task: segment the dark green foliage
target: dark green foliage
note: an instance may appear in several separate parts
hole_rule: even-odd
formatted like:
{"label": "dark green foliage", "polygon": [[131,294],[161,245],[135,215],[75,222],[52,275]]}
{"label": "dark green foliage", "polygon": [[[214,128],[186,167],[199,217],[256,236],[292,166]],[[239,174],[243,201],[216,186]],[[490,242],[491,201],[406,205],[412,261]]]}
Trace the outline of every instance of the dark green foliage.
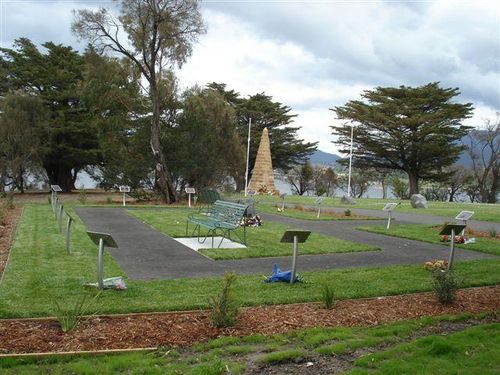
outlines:
{"label": "dark green foliage", "polygon": [[347,216],[351,216],[351,210],[349,209],[347,209],[344,211],[344,215]]}
{"label": "dark green foliage", "polygon": [[[409,176],[410,194],[419,193],[419,180],[440,181],[450,176],[442,170],[456,161],[464,148],[456,143],[468,132],[469,127],[461,125],[461,121],[471,116],[472,110],[472,103],[460,104],[452,101],[459,93],[457,88],[441,88],[438,83],[430,83],[416,88],[404,86],[396,87],[380,87],[365,91],[362,95],[363,100],[352,100],[344,105],[332,109],[340,119],[354,122],[354,163],[358,168],[372,167],[405,172]],[[339,136],[337,143],[345,148],[341,152],[347,152],[350,142],[351,128],[349,123],[345,123],[342,127],[332,127],[335,135]]]}
{"label": "dark green foliage", "polygon": [[437,298],[440,303],[445,304],[449,304],[454,302],[456,297],[456,292],[459,287],[459,282],[456,276],[453,271],[436,270],[432,272],[433,285],[433,289]]}
{"label": "dark green foliage", "polygon": [[0,89],[0,94],[13,93],[20,93],[39,96],[47,110],[49,119],[38,130],[38,138],[41,146],[38,151],[40,156],[41,164],[46,171],[51,184],[59,184],[64,191],[73,190],[78,172],[85,167],[96,163],[98,156],[97,130],[89,120],[89,111],[82,99],[81,85],[84,78],[85,62],[82,56],[76,51],[69,47],[48,42],[41,45],[46,49],[45,53],[40,52],[36,46],[28,39],[23,38],[15,40],[14,49],[2,48],[0,60],[0,78],[3,82]]}
{"label": "dark green foliage", "polygon": [[233,291],[233,285],[236,280],[236,274],[232,272],[225,274],[223,282],[223,287],[219,294],[210,298],[209,300],[209,304],[211,311],[210,318],[215,327],[228,327],[234,325],[235,322],[239,313],[239,309],[236,303]]}
{"label": "dark green foliage", "polygon": [[314,187],[314,179],[315,171],[308,159],[306,162],[301,165],[296,166],[287,174],[286,179],[295,193],[301,196],[308,191],[312,190]]}

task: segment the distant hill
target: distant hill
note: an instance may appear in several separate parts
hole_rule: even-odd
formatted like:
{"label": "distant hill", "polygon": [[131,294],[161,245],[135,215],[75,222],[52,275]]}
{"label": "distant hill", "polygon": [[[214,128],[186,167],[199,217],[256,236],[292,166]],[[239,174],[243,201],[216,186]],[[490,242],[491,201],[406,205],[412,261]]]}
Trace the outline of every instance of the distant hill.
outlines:
{"label": "distant hill", "polygon": [[329,153],[320,150],[316,150],[309,158],[311,164],[316,165],[329,166],[333,166],[341,157],[335,154]]}

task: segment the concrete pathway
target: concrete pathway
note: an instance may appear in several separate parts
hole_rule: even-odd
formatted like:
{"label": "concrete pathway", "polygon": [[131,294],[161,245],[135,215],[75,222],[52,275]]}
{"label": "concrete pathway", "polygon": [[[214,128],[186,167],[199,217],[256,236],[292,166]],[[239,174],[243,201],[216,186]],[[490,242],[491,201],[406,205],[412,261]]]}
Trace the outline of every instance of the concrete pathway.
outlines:
{"label": "concrete pathway", "polygon": [[[234,271],[239,274],[260,274],[267,275],[271,273],[273,264],[277,263],[283,269],[290,269],[292,257],[257,258],[237,260],[213,261],[156,230],[130,215],[122,208],[77,208],[76,212],[86,224],[89,229],[112,234],[119,245],[119,249],[107,249],[130,279],[139,280],[172,279],[220,276],[229,271]],[[382,251],[377,251],[319,255],[301,255],[298,261],[298,271],[305,271],[352,267],[372,267],[401,264],[421,264],[428,260],[438,258],[442,259],[448,257],[448,248],[443,246],[428,244],[416,241],[401,239],[354,230],[355,225],[374,224],[374,221],[306,221],[271,215],[263,215],[265,220],[282,222],[297,228],[310,230],[337,237],[380,247]],[[459,249],[456,256],[457,261],[463,260],[495,258],[491,255]]]}

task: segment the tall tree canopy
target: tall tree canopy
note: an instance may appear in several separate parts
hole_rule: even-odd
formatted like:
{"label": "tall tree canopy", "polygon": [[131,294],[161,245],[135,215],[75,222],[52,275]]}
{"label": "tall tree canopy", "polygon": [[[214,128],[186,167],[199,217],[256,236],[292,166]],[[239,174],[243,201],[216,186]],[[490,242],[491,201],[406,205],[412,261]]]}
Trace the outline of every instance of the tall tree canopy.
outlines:
{"label": "tall tree canopy", "polygon": [[253,95],[248,98],[243,98],[233,90],[226,90],[226,84],[212,83],[207,86],[218,91],[230,105],[234,107],[236,112],[236,124],[241,141],[246,149],[248,134],[248,124],[251,117],[251,137],[249,165],[253,169],[263,128],[268,128],[271,147],[271,152],[273,168],[280,169],[286,172],[295,165],[304,163],[305,159],[317,149],[317,142],[305,142],[298,138],[297,132],[300,127],[290,126],[297,115],[291,113],[291,108],[278,102],[273,101],[271,96],[262,93]]}
{"label": "tall tree canopy", "polygon": [[[166,72],[175,65],[181,66],[191,54],[192,44],[201,33],[205,30],[196,0],[121,0],[120,14],[118,18],[114,17],[109,10],[102,8],[96,11],[88,10],[78,10],[72,27],[75,34],[82,38],[87,40],[101,52],[107,51],[123,55],[133,63],[148,84],[146,88],[151,104],[151,118],[150,145],[156,164],[157,184],[164,201],[168,203],[177,201],[177,196],[166,161],[166,156],[161,146],[162,94],[162,81],[166,76]],[[128,40],[121,40],[119,35],[123,32],[128,36]]]}
{"label": "tall tree canopy", "polygon": [[47,52],[43,53],[29,40],[22,38],[15,41],[14,49],[1,48],[0,61],[0,94],[15,93],[26,95],[36,95],[42,100],[49,113],[49,121],[43,122],[43,128],[39,128],[37,133],[41,147],[39,154],[41,163],[47,174],[51,184],[59,184],[64,191],[70,191],[74,186],[78,172],[88,165],[96,164],[98,156],[97,128],[90,126],[88,109],[82,101],[82,84],[85,66],[84,58],[70,47],[59,45],[49,42],[42,45]]}
{"label": "tall tree canopy", "polygon": [[471,103],[462,104],[451,101],[460,94],[457,88],[440,88],[439,83],[433,82],[416,88],[404,86],[396,87],[378,87],[373,90],[367,90],[362,95],[363,100],[354,100],[333,109],[339,119],[349,121],[340,127],[332,126],[333,134],[339,136],[336,143],[344,147],[341,152],[349,152],[351,129],[350,123],[355,123],[353,142],[354,164],[359,167],[371,167],[404,171],[408,175],[411,195],[419,192],[419,181],[423,179],[439,181],[447,178],[448,174],[442,170],[456,161],[464,148],[458,143],[470,128],[461,124],[464,119],[470,117],[473,109]]}

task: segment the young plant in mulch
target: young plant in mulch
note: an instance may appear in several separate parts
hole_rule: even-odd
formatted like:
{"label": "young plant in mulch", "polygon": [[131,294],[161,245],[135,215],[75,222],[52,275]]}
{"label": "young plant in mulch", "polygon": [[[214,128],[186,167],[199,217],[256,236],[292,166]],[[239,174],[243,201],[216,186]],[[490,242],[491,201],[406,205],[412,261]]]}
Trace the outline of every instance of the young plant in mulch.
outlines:
{"label": "young plant in mulch", "polygon": [[219,328],[232,326],[234,325],[239,313],[239,308],[235,300],[233,289],[233,285],[236,280],[236,273],[230,272],[225,274],[223,287],[220,293],[213,297],[209,298],[209,305],[211,310],[210,319],[213,325]]}
{"label": "young plant in mulch", "polygon": [[58,301],[59,300],[54,300],[55,308],[55,314],[58,321],[63,332],[69,332],[75,329],[81,321],[84,315],[93,315],[97,313],[95,311],[91,313],[90,310],[94,303],[97,299],[101,293],[97,293],[92,299],[89,303],[86,303],[88,294],[84,294],[76,303],[73,307],[62,306]]}
{"label": "young plant in mulch", "polygon": [[489,232],[490,237],[492,238],[496,238],[497,236],[497,231],[494,229],[490,229]]}
{"label": "young plant in mulch", "polygon": [[344,212],[344,215],[347,216],[351,216],[352,213],[350,209],[346,209]]}
{"label": "young plant in mulch", "polygon": [[330,309],[333,307],[334,303],[334,289],[328,284],[324,284],[322,287],[322,295],[321,293],[322,300],[326,309]]}
{"label": "young plant in mulch", "polygon": [[433,290],[435,294],[438,301],[443,304],[450,304],[454,302],[456,298],[456,292],[459,288],[460,282],[453,270],[436,269],[431,272],[433,283]]}

